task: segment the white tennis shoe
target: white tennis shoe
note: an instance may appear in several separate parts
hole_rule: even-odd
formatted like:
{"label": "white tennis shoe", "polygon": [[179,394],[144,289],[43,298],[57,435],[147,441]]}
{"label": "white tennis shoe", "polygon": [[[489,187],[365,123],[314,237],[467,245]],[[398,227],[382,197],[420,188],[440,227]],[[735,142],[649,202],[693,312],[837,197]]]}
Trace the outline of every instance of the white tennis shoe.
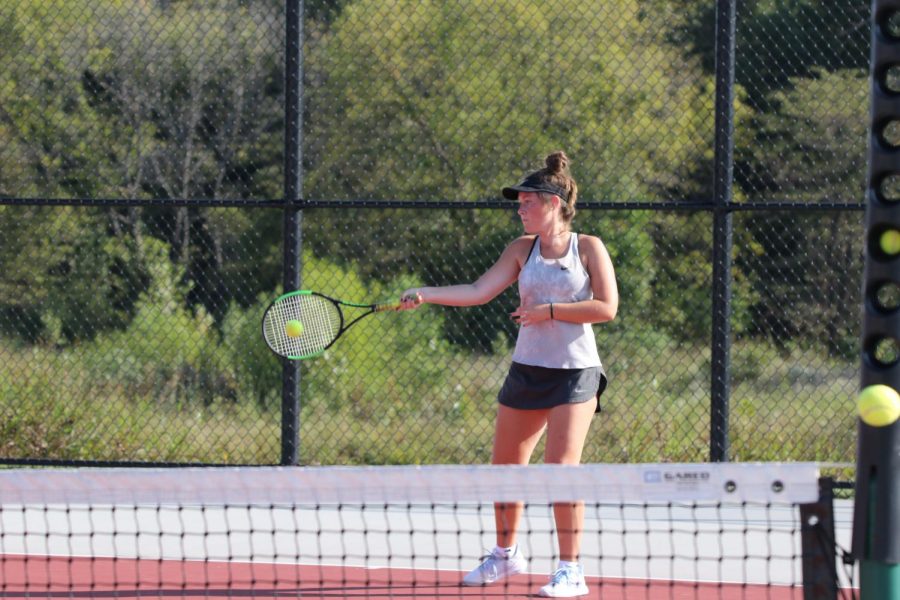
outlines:
{"label": "white tennis shoe", "polygon": [[517,545],[511,553],[507,553],[504,549],[497,547],[489,554],[482,558],[483,562],[463,578],[462,585],[467,586],[483,586],[499,582],[513,575],[525,572],[527,568],[527,561],[521,553]]}
{"label": "white tennis shoe", "polygon": [[539,594],[542,597],[553,597],[557,598],[566,597],[574,597],[588,594],[588,590],[581,565],[568,565],[559,568],[554,572],[549,583],[540,589]]}

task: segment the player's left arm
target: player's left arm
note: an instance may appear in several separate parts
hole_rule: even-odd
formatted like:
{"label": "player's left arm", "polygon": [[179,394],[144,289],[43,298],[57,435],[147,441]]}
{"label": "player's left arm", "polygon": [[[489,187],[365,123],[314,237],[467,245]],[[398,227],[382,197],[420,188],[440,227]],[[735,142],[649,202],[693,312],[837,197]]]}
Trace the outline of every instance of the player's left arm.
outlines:
{"label": "player's left arm", "polygon": [[613,320],[617,313],[619,297],[614,268],[606,247],[598,237],[580,234],[578,240],[580,256],[589,275],[593,294],[593,299],[570,303],[553,304],[553,319],[576,323],[599,323]]}

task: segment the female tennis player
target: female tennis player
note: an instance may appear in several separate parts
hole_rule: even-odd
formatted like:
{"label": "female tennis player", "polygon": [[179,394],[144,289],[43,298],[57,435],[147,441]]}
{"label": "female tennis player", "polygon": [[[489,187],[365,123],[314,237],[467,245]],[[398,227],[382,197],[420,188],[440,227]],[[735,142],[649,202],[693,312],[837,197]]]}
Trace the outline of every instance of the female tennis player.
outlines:
{"label": "female tennis player", "polygon": [[[413,288],[402,293],[401,309],[413,309],[424,303],[452,306],[469,306],[487,303],[517,280],[521,304],[510,315],[520,326],[510,368],[499,394],[492,458],[492,464],[527,464],[540,438],[546,430],[545,463],[578,464],[593,414],[599,410],[599,398],[607,384],[591,324],[611,321],[617,313],[618,293],[612,262],[600,238],[571,232],[578,187],[569,172],[569,158],[561,151],[546,156],[545,167],[526,176],[520,184],[502,189],[503,197],[519,200],[518,212],[525,234],[510,243],[493,266],[472,284]],[[554,513],[559,543],[560,563],[550,580],[539,592],[544,597],[572,597],[589,593],[578,561],[584,518],[584,503],[554,505]],[[495,504],[497,545],[479,566],[465,576],[462,585],[488,585],[524,571],[527,563],[516,542],[517,526],[524,508],[521,503]]]}

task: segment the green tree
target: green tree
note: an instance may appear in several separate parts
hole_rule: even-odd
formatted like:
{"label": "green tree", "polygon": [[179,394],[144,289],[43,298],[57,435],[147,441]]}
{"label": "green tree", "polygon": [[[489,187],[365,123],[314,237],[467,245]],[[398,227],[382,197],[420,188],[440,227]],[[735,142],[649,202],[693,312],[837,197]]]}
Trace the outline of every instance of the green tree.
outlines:
{"label": "green tree", "polygon": [[[711,136],[711,93],[692,76],[695,68],[665,41],[665,30],[644,17],[639,1],[617,0],[598,13],[596,6],[573,0],[547,5],[539,2],[506,0],[460,3],[361,1],[347,6],[318,45],[309,48],[307,75],[309,79],[305,195],[310,198],[427,200],[497,198],[500,187],[538,165],[541,157],[561,147],[572,157],[583,200],[643,200],[660,187],[673,184]],[[509,215],[430,213],[380,238],[374,235],[391,215],[376,211],[353,212],[337,216],[336,236],[312,241],[318,252],[368,262],[372,273],[388,274],[413,267],[434,283],[445,282],[431,276],[445,271],[448,259],[482,266],[491,254],[473,239],[489,239],[498,230],[510,231]],[[621,269],[652,280],[653,268],[623,263]],[[611,247],[633,243],[632,239],[600,232]],[[637,214],[624,217],[639,228],[647,217]],[[639,281],[624,281],[625,293],[645,286]],[[502,326],[495,322],[483,336],[492,338]],[[478,261],[468,261],[467,247],[480,254]]]}
{"label": "green tree", "polygon": [[134,290],[143,288],[147,278],[135,257],[134,244],[109,236],[103,211],[83,208],[40,208],[4,206],[0,208],[0,229],[5,235],[0,252],[0,330],[28,340],[42,339],[57,344],[71,340],[91,338],[101,330],[125,325],[131,316],[136,298]]}
{"label": "green tree", "polygon": [[[281,170],[281,68],[282,27],[271,27],[284,20],[276,3],[221,0],[214,2],[109,2],[21,0],[0,8],[0,52],[19,51],[0,76],[0,192],[18,197],[157,198],[279,198]],[[43,212],[10,210],[3,216],[30,237],[23,252],[6,255],[6,273],[50,270],[33,278],[45,283],[31,294],[48,294],[56,279],[66,282],[77,273],[85,276],[84,286],[109,272],[117,294],[138,295],[148,283],[146,243],[155,237],[164,241],[191,287],[189,302],[203,304],[219,318],[232,298],[248,304],[259,290],[272,288],[277,277],[278,257],[270,248],[277,246],[278,216],[274,211],[203,210],[183,208],[127,208],[99,212],[75,211],[73,221],[54,225],[64,230],[59,239],[72,240],[85,231],[88,237],[72,244],[98,248],[95,271],[85,271],[90,252],[80,257],[78,271],[35,260],[45,251],[35,247],[49,221]],[[94,325],[100,329],[118,321],[102,318]],[[248,248],[257,248],[257,255],[241,256]]]}
{"label": "green tree", "polygon": [[[281,124],[281,29],[270,26],[283,20],[272,3],[251,3],[223,0],[214,3],[180,2],[162,10],[145,6],[142,10],[114,15],[118,25],[103,29],[92,52],[85,76],[85,90],[97,111],[104,113],[124,143],[117,163],[130,167],[118,178],[129,186],[112,192],[127,197],[141,195],[162,198],[279,198],[281,179],[281,147],[276,130]],[[232,298],[249,303],[260,289],[271,289],[274,270],[271,264],[260,265],[261,256],[242,260],[238,253],[247,250],[236,242],[274,229],[278,219],[273,213],[180,208],[117,216],[133,229],[135,218],[145,222],[171,245],[174,259],[184,268],[186,278],[195,282],[190,301],[202,303],[219,318]],[[237,277],[254,283],[243,288],[227,285]],[[269,256],[263,243],[261,257]],[[133,35],[136,26],[144,35]]]}
{"label": "green tree", "polygon": [[[839,0],[744,0],[737,3],[736,56],[736,82],[747,90],[751,103],[755,105],[771,92],[789,86],[793,78],[809,76],[817,67],[832,70],[857,67],[862,69],[868,65],[868,35],[870,6],[868,2]],[[701,60],[705,70],[713,74],[715,66],[715,2],[697,2],[693,0],[651,0],[654,9],[672,16],[669,32],[673,41]]]}
{"label": "green tree", "polygon": [[4,166],[0,172],[0,190],[15,196],[56,196],[91,195],[98,192],[103,173],[101,156],[90,140],[98,132],[104,132],[103,123],[90,114],[80,83],[87,33],[73,15],[87,3],[50,0],[48,2],[20,1],[0,7],[0,47],[5,65],[0,75],[0,160]]}
{"label": "green tree", "polygon": [[[756,143],[742,148],[740,155],[744,173],[754,176],[750,199],[821,203],[862,201],[865,195],[866,128],[869,90],[867,73],[859,68],[831,73],[817,70],[811,78],[794,79],[790,90],[775,93],[770,100],[777,109],[755,119]],[[846,265],[862,265],[859,213],[829,212],[800,219],[796,213],[771,212],[754,216],[748,224],[760,253],[746,255],[745,263],[756,281],[762,282],[759,302],[754,308],[758,329],[783,340],[799,336],[826,346],[831,352],[846,355],[854,350],[857,338],[858,276],[846,273]]]}

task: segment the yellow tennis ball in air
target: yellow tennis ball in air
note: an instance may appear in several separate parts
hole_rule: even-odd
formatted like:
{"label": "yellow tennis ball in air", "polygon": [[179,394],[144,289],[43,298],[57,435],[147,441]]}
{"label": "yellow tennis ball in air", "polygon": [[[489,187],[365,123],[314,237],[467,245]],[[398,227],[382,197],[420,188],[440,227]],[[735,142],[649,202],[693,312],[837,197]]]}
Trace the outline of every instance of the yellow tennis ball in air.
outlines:
{"label": "yellow tennis ball in air", "polygon": [[301,321],[297,320],[289,320],[285,326],[285,331],[288,337],[295,338],[301,336],[303,332],[303,325]]}
{"label": "yellow tennis ball in air", "polygon": [[891,425],[900,418],[900,396],[897,391],[887,385],[875,384],[862,389],[857,401],[857,406],[860,417],[866,424],[876,427],[881,427]]}
{"label": "yellow tennis ball in air", "polygon": [[886,254],[892,256],[900,253],[900,231],[894,229],[890,229],[881,234],[879,240],[879,244],[882,251]]}

